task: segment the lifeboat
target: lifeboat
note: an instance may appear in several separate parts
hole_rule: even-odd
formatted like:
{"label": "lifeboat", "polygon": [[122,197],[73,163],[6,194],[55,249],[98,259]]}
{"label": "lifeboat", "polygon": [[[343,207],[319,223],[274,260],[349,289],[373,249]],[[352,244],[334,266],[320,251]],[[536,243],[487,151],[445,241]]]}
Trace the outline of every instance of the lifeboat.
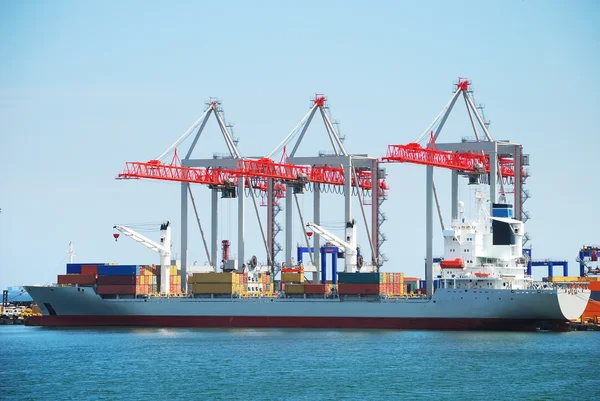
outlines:
{"label": "lifeboat", "polygon": [[483,278],[490,277],[491,274],[490,273],[476,272],[475,271],[474,275],[479,278]]}
{"label": "lifeboat", "polygon": [[461,258],[456,258],[458,259],[448,260],[442,260],[440,263],[440,267],[443,269],[462,269],[465,267]]}

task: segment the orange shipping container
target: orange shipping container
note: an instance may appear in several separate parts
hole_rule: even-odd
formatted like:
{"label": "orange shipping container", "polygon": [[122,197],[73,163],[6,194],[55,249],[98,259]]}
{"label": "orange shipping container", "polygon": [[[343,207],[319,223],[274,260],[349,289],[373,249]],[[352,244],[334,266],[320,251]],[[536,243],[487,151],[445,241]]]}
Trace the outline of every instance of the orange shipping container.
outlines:
{"label": "orange shipping container", "polygon": [[339,294],[344,295],[358,295],[356,294],[365,295],[379,295],[380,291],[380,284],[350,284],[342,283],[338,285],[338,290]]}
{"label": "orange shipping container", "polygon": [[324,294],[328,292],[328,290],[329,286],[324,284],[304,284],[304,288],[305,294]]}
{"label": "orange shipping container", "polygon": [[72,274],[67,275],[58,275],[57,280],[57,284],[63,284],[92,285],[96,283],[96,275]]}
{"label": "orange shipping container", "polygon": [[588,288],[592,291],[600,291],[600,281],[590,281],[588,285]]}
{"label": "orange shipping container", "polygon": [[96,265],[83,265],[81,268],[81,274],[86,275],[97,275],[98,273],[98,266]]}
{"label": "orange shipping container", "polygon": [[582,316],[583,319],[600,319],[600,302],[590,299],[586,308]]}
{"label": "orange shipping container", "polygon": [[134,295],[136,292],[136,285],[97,285],[97,293],[101,295],[117,294],[124,295]]}

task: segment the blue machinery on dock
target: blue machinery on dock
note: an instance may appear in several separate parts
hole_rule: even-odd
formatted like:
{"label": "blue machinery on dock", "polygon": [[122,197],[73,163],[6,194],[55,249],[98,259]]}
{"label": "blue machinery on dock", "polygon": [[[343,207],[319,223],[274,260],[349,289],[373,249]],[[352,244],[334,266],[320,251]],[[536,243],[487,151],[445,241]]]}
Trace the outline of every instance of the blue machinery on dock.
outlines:
{"label": "blue machinery on dock", "polygon": [[527,275],[532,275],[532,268],[536,266],[541,266],[548,267],[548,277],[554,277],[553,270],[554,266],[562,266],[563,270],[563,276],[568,277],[568,262],[563,260],[564,261],[539,260],[531,260],[531,249],[523,249],[523,254],[528,256],[527,271]]}
{"label": "blue machinery on dock", "polygon": [[598,262],[600,251],[600,246],[589,246],[585,245],[579,250],[579,254],[577,260],[580,266],[580,276],[586,276],[586,259],[591,262]]}
{"label": "blue machinery on dock", "polygon": [[[324,246],[320,247],[321,267],[321,284],[326,284],[327,274],[327,255],[330,254],[332,262],[332,284],[337,284],[337,259],[340,257],[344,258],[344,254],[338,247]],[[308,247],[297,247],[297,259],[298,263],[302,262],[304,253],[309,253]],[[314,247],[311,247],[309,252],[314,253]]]}

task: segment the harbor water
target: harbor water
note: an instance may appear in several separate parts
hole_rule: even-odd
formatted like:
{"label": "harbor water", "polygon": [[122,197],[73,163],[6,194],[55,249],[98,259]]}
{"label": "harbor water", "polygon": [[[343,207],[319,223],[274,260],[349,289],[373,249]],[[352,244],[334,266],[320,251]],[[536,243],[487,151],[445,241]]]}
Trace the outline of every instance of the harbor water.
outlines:
{"label": "harbor water", "polygon": [[3,326],[0,330],[0,400],[220,400],[321,400],[353,399],[370,400],[419,399],[424,400],[456,399],[465,400],[522,399],[541,400],[600,400],[600,377],[596,373],[600,357],[600,336],[595,332],[542,333],[458,332],[363,330],[300,330],[250,329],[222,330],[211,329],[85,328],[80,329]]}

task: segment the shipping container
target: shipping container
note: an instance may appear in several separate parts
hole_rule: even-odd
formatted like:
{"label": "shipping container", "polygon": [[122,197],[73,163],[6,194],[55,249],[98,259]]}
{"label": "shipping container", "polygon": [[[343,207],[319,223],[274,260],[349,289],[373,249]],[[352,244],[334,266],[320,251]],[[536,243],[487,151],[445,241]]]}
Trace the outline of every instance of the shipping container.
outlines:
{"label": "shipping container", "polygon": [[303,283],[304,281],[304,275],[301,273],[281,273],[281,280],[282,282],[291,283]]}
{"label": "shipping container", "polygon": [[193,284],[193,294],[232,294],[234,288],[232,283],[197,283]]}
{"label": "shipping container", "polygon": [[339,295],[379,295],[380,291],[379,284],[368,284],[346,283],[341,283],[337,286]]}
{"label": "shipping container", "polygon": [[592,291],[600,291],[600,281],[590,281],[588,284],[588,288]]}
{"label": "shipping container", "polygon": [[104,263],[68,263],[66,266],[66,273],[69,274],[88,274],[82,272],[82,267],[85,266],[96,266],[107,265]]}
{"label": "shipping container", "polygon": [[304,269],[302,268],[283,268],[281,269],[282,273],[304,273]]}
{"label": "shipping container", "polygon": [[304,293],[307,294],[325,294],[330,292],[330,285],[322,284],[304,284]]}
{"label": "shipping container", "polygon": [[98,273],[98,266],[96,265],[83,265],[81,268],[81,274],[88,275],[97,275]]}
{"label": "shipping container", "polygon": [[198,284],[199,283],[233,283],[233,274],[229,273],[221,273],[210,272],[206,273],[193,273],[194,279],[194,283]]}
{"label": "shipping container", "polygon": [[58,275],[57,279],[57,283],[64,285],[70,284],[75,285],[92,285],[96,283],[96,275],[76,274],[68,274],[66,275]]}
{"label": "shipping container", "polygon": [[137,276],[126,275],[116,276],[105,276],[99,275],[97,281],[99,285],[136,285]]}
{"label": "shipping container", "polygon": [[379,284],[380,276],[379,278],[379,273],[338,273],[338,283],[343,284],[341,283],[356,284]]}
{"label": "shipping container", "polygon": [[113,266],[98,266],[98,275],[109,276],[126,276],[124,275],[134,276],[139,275],[140,271],[140,265],[117,265]]}
{"label": "shipping container", "polygon": [[552,276],[554,277],[549,277],[548,276],[547,281],[552,282],[577,282],[579,277],[577,276]]}
{"label": "shipping container", "polygon": [[[305,288],[304,284],[291,284],[287,283],[285,288],[285,292],[288,294],[303,294]],[[292,273],[286,273],[289,274],[294,274]]]}
{"label": "shipping container", "polygon": [[67,264],[66,271],[67,274],[81,274],[81,265],[77,265]]}
{"label": "shipping container", "polygon": [[110,295],[114,294],[123,295],[136,295],[136,285],[98,285],[96,292],[100,295]]}

